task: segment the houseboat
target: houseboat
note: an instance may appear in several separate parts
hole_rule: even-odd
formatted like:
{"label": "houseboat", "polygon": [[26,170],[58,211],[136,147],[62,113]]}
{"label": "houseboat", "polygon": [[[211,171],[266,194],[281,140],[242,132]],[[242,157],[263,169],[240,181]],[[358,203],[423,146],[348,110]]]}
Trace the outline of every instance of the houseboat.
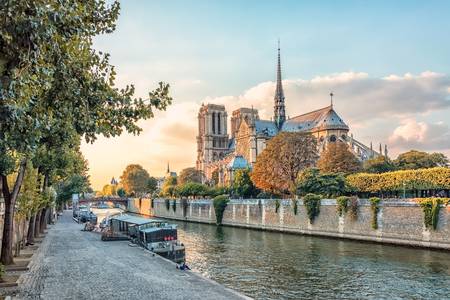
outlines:
{"label": "houseboat", "polygon": [[108,229],[102,236],[102,240],[112,240],[129,239],[135,243],[159,255],[178,263],[181,263],[185,261],[185,248],[183,244],[178,241],[177,234],[177,229],[175,224],[170,224],[164,220],[152,219],[148,219],[136,216],[123,214],[110,217]]}

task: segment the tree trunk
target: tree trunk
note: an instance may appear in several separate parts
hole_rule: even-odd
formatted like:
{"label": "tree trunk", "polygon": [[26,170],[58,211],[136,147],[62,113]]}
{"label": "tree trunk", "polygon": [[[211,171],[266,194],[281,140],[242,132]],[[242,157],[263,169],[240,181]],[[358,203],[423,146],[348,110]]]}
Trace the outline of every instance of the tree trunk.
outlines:
{"label": "tree trunk", "polygon": [[44,231],[46,228],[47,222],[46,222],[48,210],[46,207],[42,209],[42,211],[40,221],[40,233],[44,233]]}
{"label": "tree trunk", "polygon": [[2,189],[5,205],[5,209],[3,231],[1,251],[0,262],[4,265],[8,265],[13,264],[13,236],[14,214],[15,203],[20,190],[22,184],[26,166],[26,160],[22,160],[20,164],[18,174],[16,180],[12,193],[10,192],[8,184],[6,175],[0,175],[2,183]]}
{"label": "tree trunk", "polygon": [[36,214],[33,214],[30,219],[29,222],[29,224],[27,236],[27,244],[34,243],[35,228],[35,224]]}
{"label": "tree trunk", "polygon": [[40,229],[40,220],[42,211],[40,210],[39,210],[36,215],[35,222],[35,224],[34,237],[37,238],[39,237]]}

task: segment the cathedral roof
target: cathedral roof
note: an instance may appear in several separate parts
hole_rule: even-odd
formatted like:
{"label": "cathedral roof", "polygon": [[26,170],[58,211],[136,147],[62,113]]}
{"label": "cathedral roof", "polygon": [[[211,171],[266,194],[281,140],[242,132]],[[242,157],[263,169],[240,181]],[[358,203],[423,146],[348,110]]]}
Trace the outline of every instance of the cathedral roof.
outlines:
{"label": "cathedral roof", "polygon": [[265,120],[256,120],[254,121],[255,125],[256,134],[261,134],[272,137],[276,135],[278,133],[278,129],[273,121]]}
{"label": "cathedral roof", "polygon": [[231,169],[235,170],[238,169],[244,169],[249,167],[249,165],[247,161],[244,157],[240,155],[236,155],[230,162],[228,165],[228,168]]}
{"label": "cathedral roof", "polygon": [[288,131],[292,132],[297,131],[309,131],[315,129],[322,129],[320,130],[329,129],[349,129],[342,119],[334,110],[332,105],[326,107],[304,114],[295,117],[288,120],[284,123],[282,127],[282,131]]}

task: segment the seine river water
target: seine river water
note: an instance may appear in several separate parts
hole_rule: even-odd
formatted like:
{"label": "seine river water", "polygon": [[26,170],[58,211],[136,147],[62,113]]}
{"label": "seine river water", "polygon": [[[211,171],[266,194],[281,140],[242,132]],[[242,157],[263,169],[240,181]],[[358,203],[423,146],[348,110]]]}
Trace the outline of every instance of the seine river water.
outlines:
{"label": "seine river water", "polygon": [[186,244],[187,263],[190,267],[204,275],[226,286],[258,299],[450,299],[450,253],[341,240],[260,231],[228,227],[218,227],[210,225],[184,222],[172,222],[178,224],[179,239]]}

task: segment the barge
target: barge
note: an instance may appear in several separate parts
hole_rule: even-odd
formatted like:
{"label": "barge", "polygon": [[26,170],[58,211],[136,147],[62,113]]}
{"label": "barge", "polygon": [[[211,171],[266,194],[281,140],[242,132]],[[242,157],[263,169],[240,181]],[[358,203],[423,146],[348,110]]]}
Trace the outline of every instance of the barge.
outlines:
{"label": "barge", "polygon": [[102,240],[119,240],[128,239],[137,244],[161,256],[171,260],[177,263],[181,263],[185,262],[185,246],[178,241],[177,232],[177,226],[162,220],[154,219],[148,219],[136,216],[123,214],[110,217],[108,225],[102,234]]}

